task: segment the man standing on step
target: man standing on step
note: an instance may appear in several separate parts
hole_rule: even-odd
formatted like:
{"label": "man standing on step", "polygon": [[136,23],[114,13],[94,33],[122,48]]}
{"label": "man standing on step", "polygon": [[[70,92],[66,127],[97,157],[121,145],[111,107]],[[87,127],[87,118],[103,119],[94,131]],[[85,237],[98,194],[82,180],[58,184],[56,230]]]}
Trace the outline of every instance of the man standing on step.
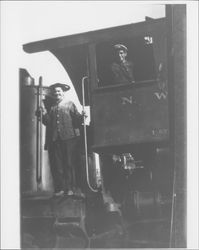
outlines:
{"label": "man standing on step", "polygon": [[71,101],[66,100],[65,96],[65,92],[71,88],[68,85],[59,83],[57,83],[50,86],[51,93],[54,99],[54,102],[48,113],[43,107],[42,110],[42,120],[46,128],[46,144],[48,151],[51,170],[52,175],[54,184],[55,196],[60,196],[65,193],[68,195],[73,195],[76,189],[76,181],[75,170],[77,162],[79,158],[77,149],[79,141],[80,135],[80,127],[83,121],[83,116],[77,110],[75,104]]}

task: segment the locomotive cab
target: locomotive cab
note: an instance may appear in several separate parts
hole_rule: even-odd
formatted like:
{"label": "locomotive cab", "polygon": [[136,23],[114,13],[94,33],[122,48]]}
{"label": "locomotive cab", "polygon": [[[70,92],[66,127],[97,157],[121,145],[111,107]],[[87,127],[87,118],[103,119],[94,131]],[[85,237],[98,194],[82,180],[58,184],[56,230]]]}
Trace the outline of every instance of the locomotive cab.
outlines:
{"label": "locomotive cab", "polygon": [[[50,50],[60,61],[68,73],[76,89],[81,103],[85,101],[86,104],[90,106],[91,114],[91,123],[87,130],[87,142],[88,152],[92,156],[93,151],[99,155],[99,162],[101,169],[101,173],[103,180],[103,193],[105,200],[110,199],[112,205],[112,199],[121,206],[125,206],[126,211],[130,209],[125,200],[131,199],[133,204],[136,198],[132,198],[139,192],[146,192],[150,189],[149,195],[155,208],[155,204],[159,202],[160,196],[160,192],[156,190],[161,181],[156,178],[158,176],[157,172],[162,173],[161,166],[158,154],[165,150],[167,157],[165,165],[169,165],[169,152],[168,148],[169,134],[168,101],[167,56],[167,37],[166,20],[164,18],[156,20],[148,20],[144,22],[93,32],[90,32],[66,38],[60,48]],[[133,66],[134,82],[119,82],[115,80],[110,66],[117,60],[114,48],[115,44],[121,44],[128,48],[128,60],[133,62]],[[130,159],[136,163],[132,166],[124,163],[127,154],[131,155]],[[119,198],[113,198],[114,194],[119,192],[117,184],[119,180],[122,191]],[[166,176],[171,177],[172,170],[166,166]],[[134,182],[135,175],[140,176],[137,186]],[[167,186],[165,193],[171,193],[171,186]],[[114,156],[123,159],[119,161],[114,161]],[[139,214],[139,210],[130,214]],[[139,207],[139,203],[133,206]],[[92,165],[88,167],[92,170]],[[146,177],[146,181],[141,179]],[[125,185],[126,181],[130,184]]]}
{"label": "locomotive cab", "polygon": [[[171,239],[174,168],[172,162],[170,106],[170,87],[173,83],[173,79],[169,75],[169,49],[168,23],[166,18],[154,19],[147,19],[143,22],[79,34],[36,42],[22,46],[26,52],[31,53],[48,50],[58,58],[70,77],[82,105],[90,106],[90,125],[85,125],[82,131],[83,141],[82,146],[84,171],[87,171],[86,198],[84,209],[87,233],[93,240],[94,247],[149,247],[168,247]],[[119,45],[125,47],[127,60],[125,65],[133,65],[132,69],[133,79],[125,81],[121,80],[116,80],[112,64],[116,68],[117,55],[114,45]],[[114,237],[122,239],[122,243],[114,242],[115,245],[109,246],[99,241],[100,237],[95,236],[104,230],[107,218],[107,211],[112,217],[107,220],[119,229]],[[126,75],[129,71],[128,67],[123,69]]]}

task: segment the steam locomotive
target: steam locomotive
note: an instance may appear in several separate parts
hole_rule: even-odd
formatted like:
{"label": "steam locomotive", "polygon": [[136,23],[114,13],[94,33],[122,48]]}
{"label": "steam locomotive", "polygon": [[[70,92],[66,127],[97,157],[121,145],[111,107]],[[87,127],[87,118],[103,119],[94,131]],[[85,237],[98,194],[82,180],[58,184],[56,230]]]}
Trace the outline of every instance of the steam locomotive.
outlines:
{"label": "steam locomotive", "polygon": [[[147,18],[142,22],[30,43],[23,45],[24,51],[30,53],[45,51],[49,51],[59,60],[71,79],[81,104],[90,107],[91,123],[82,127],[81,177],[81,186],[85,194],[85,198],[75,197],[63,197],[59,199],[52,197],[53,188],[52,179],[49,169],[48,154],[44,149],[45,139],[45,129],[35,115],[36,108],[40,106],[43,97],[47,103],[50,99],[49,88],[43,85],[41,77],[39,84],[35,84],[32,78],[26,70],[20,70],[20,119],[21,187],[21,246],[26,249],[27,247],[56,249],[61,248],[104,248],[117,247],[121,248],[146,247],[186,247],[186,230],[185,226],[186,206],[185,143],[185,74],[184,70],[185,60],[185,7],[181,5],[167,5],[165,18],[155,19]],[[114,59],[113,44],[124,44],[128,49],[128,58],[134,62],[135,83],[122,83],[116,84],[110,72],[110,66]]]}

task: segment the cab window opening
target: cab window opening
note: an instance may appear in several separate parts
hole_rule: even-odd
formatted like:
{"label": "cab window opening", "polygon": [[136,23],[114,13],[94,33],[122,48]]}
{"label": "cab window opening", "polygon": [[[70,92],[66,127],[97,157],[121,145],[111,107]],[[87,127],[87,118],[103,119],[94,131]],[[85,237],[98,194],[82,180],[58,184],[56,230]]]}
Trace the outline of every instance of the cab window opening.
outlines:
{"label": "cab window opening", "polygon": [[[153,45],[153,37],[148,35],[129,39],[122,39],[115,41],[101,43],[96,46],[97,75],[98,81],[98,87],[102,87],[121,84],[132,84],[136,82],[144,81],[148,81],[156,79],[155,61]],[[123,64],[124,66],[119,67]]]}

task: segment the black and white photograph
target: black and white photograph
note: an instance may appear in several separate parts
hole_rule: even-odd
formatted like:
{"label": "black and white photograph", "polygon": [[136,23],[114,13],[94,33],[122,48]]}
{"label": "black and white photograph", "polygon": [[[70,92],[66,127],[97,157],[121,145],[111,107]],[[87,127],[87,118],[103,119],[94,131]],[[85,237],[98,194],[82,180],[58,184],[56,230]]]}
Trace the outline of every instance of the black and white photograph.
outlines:
{"label": "black and white photograph", "polygon": [[197,100],[198,86],[198,67],[197,63],[198,49],[197,17],[198,2],[194,1],[175,2],[164,1],[2,1],[1,8],[1,166],[1,249],[32,249],[36,250],[49,249],[53,250],[66,249],[138,249],[146,248],[157,249],[167,248],[198,249],[198,188],[198,165],[197,161],[198,139],[198,104]]}

